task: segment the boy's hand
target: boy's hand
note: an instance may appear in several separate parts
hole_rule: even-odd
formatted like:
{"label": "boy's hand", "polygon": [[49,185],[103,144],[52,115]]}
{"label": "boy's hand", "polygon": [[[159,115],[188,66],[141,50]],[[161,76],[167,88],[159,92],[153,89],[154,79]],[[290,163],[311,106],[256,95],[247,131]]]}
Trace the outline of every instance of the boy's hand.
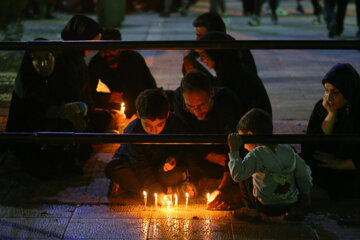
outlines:
{"label": "boy's hand", "polygon": [[170,171],[174,169],[176,166],[176,159],[173,157],[171,156],[167,158],[165,163],[163,167],[164,172]]}
{"label": "boy's hand", "polygon": [[243,143],[241,136],[237,133],[230,133],[228,136],[228,143],[230,151],[231,152],[238,151]]}

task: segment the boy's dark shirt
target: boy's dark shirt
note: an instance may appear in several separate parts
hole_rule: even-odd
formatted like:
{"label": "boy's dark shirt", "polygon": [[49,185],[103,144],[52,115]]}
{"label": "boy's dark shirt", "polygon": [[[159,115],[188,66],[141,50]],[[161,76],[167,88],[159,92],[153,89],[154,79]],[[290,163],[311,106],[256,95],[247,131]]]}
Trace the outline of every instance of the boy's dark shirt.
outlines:
{"label": "boy's dark shirt", "polygon": [[100,53],[96,54],[90,62],[89,67],[91,73],[93,93],[98,102],[104,100],[99,99],[100,94],[96,93],[96,89],[99,79],[108,86],[111,91],[123,92],[123,97],[126,104],[126,108],[125,112],[128,118],[129,117],[136,113],[135,104],[135,100],[139,93],[146,89],[157,88],[156,83],[143,57],[136,51],[127,50],[120,52],[118,59],[118,67],[114,68],[109,68],[105,60],[100,55]]}
{"label": "boy's dark shirt", "polygon": [[[156,178],[156,172],[160,172],[163,171],[163,166],[167,158],[171,156],[175,158],[177,162],[177,166],[181,163],[182,153],[179,146],[165,145],[131,144],[122,144],[119,149],[115,153],[113,159],[120,159],[121,162],[128,162],[139,178],[143,179],[145,186],[149,186],[157,181]],[[162,132],[159,134],[175,134],[182,133],[182,125],[178,118],[172,113],[171,113]],[[147,134],[142,127],[140,119],[137,118],[130,123],[125,129],[124,133],[132,134]]]}

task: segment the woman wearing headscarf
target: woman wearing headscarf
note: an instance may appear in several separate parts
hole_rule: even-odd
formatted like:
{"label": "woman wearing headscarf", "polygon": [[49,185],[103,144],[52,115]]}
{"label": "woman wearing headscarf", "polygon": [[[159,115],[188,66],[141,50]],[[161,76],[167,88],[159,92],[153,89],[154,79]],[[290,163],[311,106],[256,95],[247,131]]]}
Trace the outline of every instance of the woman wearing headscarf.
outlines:
{"label": "woman wearing headscarf", "polygon": [[[242,52],[235,49],[224,50],[210,49],[203,50],[199,50],[200,56],[200,60],[206,64],[208,68],[215,70],[216,76],[214,79],[214,86],[226,87],[232,90],[238,97],[242,106],[243,111],[241,116],[251,109],[254,108],[260,108],[266,111],[270,114],[272,114],[271,104],[265,88],[261,80],[255,72],[251,70],[247,62],[243,60]],[[213,31],[205,34],[198,40],[203,41],[232,41],[235,39],[225,33]]]}
{"label": "woman wearing headscarf", "polygon": [[[196,30],[196,39],[198,40],[204,35],[209,32],[216,31],[226,34],[226,26],[222,18],[218,13],[214,12],[207,12],[198,16],[193,22],[193,26]],[[184,75],[190,71],[196,69],[201,71],[209,75],[210,73],[196,60],[200,55],[195,51],[190,51],[184,56],[183,63],[184,61],[183,70]],[[257,73],[257,68],[255,63],[254,58],[250,50],[246,49],[239,49],[239,54],[243,63],[256,73]],[[231,36],[230,39],[234,40]]]}
{"label": "woman wearing headscarf", "polygon": [[[307,135],[324,135],[341,134],[356,135],[360,134],[360,78],[358,73],[349,63],[338,63],[332,67],[322,80],[325,90],[324,97],[316,103],[310,118],[307,130]],[[313,173],[314,183],[328,192],[331,198],[336,198],[359,197],[360,193],[360,158],[358,151],[358,145],[354,144],[343,144],[340,142],[332,144],[311,144],[302,145],[302,156],[312,168]]]}

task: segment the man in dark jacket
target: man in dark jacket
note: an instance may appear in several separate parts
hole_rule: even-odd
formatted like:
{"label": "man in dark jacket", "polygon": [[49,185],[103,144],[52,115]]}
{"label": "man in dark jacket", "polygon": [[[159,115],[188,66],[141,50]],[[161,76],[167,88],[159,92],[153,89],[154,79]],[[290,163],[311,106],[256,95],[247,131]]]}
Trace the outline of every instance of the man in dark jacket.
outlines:
{"label": "man in dark jacket", "polygon": [[[156,83],[143,57],[138,52],[129,50],[122,51],[117,49],[112,50],[101,50],[90,62],[89,67],[92,80],[91,87],[94,97],[96,106],[103,108],[112,108],[111,103],[117,103],[118,108],[120,102],[124,101],[126,106],[125,111],[127,117],[130,118],[136,113],[135,104],[136,98],[140,92],[146,89],[156,88]],[[121,35],[118,29],[112,28],[105,28],[102,34],[102,40],[121,40]],[[99,79],[108,87],[111,92],[111,94],[100,93],[96,91],[99,81]]]}
{"label": "man in dark jacket", "polygon": [[[244,112],[238,99],[233,92],[225,88],[213,88],[210,77],[199,71],[193,71],[184,76],[181,82],[181,86],[174,92],[174,109],[175,113],[182,121],[185,126],[185,132],[195,134],[226,134],[235,131],[236,124]],[[189,147],[192,154],[187,158],[191,181],[199,186],[201,181],[207,178],[222,180],[221,184],[217,188],[219,191],[226,192],[231,182],[226,164],[227,158],[227,148],[223,145],[212,145],[210,146],[201,146]],[[212,206],[216,207],[225,208],[229,206],[223,202],[222,195],[221,193],[215,201],[219,203]]]}

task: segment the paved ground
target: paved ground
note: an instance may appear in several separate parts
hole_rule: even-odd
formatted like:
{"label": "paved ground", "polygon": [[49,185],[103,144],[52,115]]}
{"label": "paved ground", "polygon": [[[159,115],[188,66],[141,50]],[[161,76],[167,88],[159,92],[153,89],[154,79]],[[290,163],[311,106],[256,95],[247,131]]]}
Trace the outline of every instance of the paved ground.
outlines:
{"label": "paved ground", "polygon": [[[67,179],[46,183],[38,181],[17,171],[12,161],[10,165],[15,168],[0,173],[0,239],[201,239],[360,239],[360,229],[349,222],[346,226],[341,225],[341,219],[359,218],[359,201],[332,202],[315,199],[311,213],[301,222],[293,222],[249,223],[235,220],[228,211],[206,211],[204,202],[191,202],[186,210],[182,201],[177,209],[155,208],[151,202],[146,210],[138,201],[131,204],[116,204],[106,197],[109,181],[103,176],[103,169],[106,163],[111,157],[116,146],[97,146],[97,151],[85,168],[86,175],[80,179]],[[253,52],[262,79],[269,94],[273,107],[276,133],[303,133],[313,105],[322,95],[321,78],[332,65],[338,62],[351,62],[359,72],[360,64],[359,52],[354,50],[345,51],[339,50],[324,51],[314,50],[258,50]],[[271,25],[269,17],[264,15],[262,26],[254,28],[247,26],[247,18],[241,15],[241,1],[228,0],[228,5],[230,16],[228,26],[229,33],[238,39],[260,40],[265,39],[311,39],[328,40],[325,24],[312,25],[311,7],[309,1],[303,1],[308,15],[294,15],[295,1],[283,1],[283,8],[292,14],[280,17],[278,26]],[[180,17],[178,13],[173,13],[170,18],[160,18],[154,13],[140,13],[127,15],[121,30],[124,40],[191,40],[195,38],[194,30],[191,25],[194,18],[209,7],[207,1],[199,1],[198,5],[192,7],[187,17]],[[179,84],[181,77],[180,67],[183,51],[152,51],[142,51],[158,84],[166,89],[175,89]],[[60,39],[59,33],[71,15],[58,13],[56,20],[32,21],[24,22],[25,33],[22,40],[31,40],[40,36],[52,39]],[[354,13],[354,5],[350,3],[344,35],[339,39],[353,39],[357,29]],[[0,80],[13,82],[17,71],[0,72]],[[3,130],[6,123],[7,108],[3,106],[0,110],[0,123]]]}

